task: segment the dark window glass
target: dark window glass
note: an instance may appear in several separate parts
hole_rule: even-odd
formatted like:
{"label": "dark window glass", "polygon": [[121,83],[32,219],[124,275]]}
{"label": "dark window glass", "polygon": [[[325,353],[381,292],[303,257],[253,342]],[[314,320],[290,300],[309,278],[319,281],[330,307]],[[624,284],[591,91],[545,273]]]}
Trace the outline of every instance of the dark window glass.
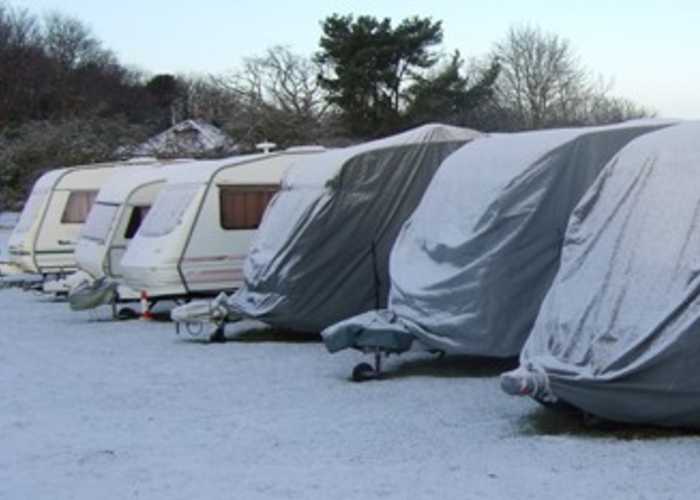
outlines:
{"label": "dark window glass", "polygon": [[150,206],[133,206],[132,209],[128,224],[124,235],[125,239],[132,239],[141,225],[142,222],[150,209]]}
{"label": "dark window glass", "polygon": [[220,219],[221,227],[228,230],[255,229],[259,226],[266,207],[279,188],[276,184],[267,186],[219,186],[220,210]]}
{"label": "dark window glass", "polygon": [[70,194],[62,215],[61,222],[64,223],[84,223],[96,198],[98,191],[72,191]]}

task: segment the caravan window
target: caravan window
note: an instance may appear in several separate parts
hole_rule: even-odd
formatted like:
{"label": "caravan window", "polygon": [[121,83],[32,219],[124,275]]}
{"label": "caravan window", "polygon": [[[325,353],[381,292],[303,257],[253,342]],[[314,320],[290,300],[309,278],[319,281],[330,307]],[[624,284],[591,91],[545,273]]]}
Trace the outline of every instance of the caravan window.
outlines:
{"label": "caravan window", "polygon": [[220,223],[222,228],[228,230],[257,229],[260,223],[266,207],[280,187],[276,185],[258,185],[256,186],[219,186],[220,212]]}
{"label": "caravan window", "polygon": [[77,223],[81,224],[85,222],[92,206],[97,195],[98,191],[71,191],[61,219],[61,223]]}
{"label": "caravan window", "polygon": [[36,192],[32,192],[24,206],[18,223],[14,230],[15,234],[21,234],[27,232],[35,221],[39,215],[39,212],[49,193],[48,191],[38,191]]}
{"label": "caravan window", "polygon": [[90,212],[86,222],[81,231],[81,238],[87,239],[101,243],[105,243],[112,227],[119,205],[103,203],[97,202]]}
{"label": "caravan window", "polygon": [[167,185],[160,194],[143,222],[138,234],[148,237],[156,237],[168,234],[174,230],[176,226],[180,223],[185,212],[192,202],[195,196],[204,185],[196,183],[187,183],[185,184],[179,184]]}
{"label": "caravan window", "polygon": [[131,213],[124,236],[125,239],[132,239],[141,225],[146,216],[150,209],[150,206],[133,206],[131,212]]}

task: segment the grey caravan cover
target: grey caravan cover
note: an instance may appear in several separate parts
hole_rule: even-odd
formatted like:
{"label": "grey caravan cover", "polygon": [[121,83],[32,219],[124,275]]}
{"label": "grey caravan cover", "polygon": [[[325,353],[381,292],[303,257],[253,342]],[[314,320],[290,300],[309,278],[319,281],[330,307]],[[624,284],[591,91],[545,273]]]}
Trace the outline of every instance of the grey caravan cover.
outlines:
{"label": "grey caravan cover", "polygon": [[521,370],[503,377],[529,384],[538,399],[565,401],[591,414],[610,420],[668,426],[700,427],[700,223],[700,123],[694,122],[669,128],[640,138],[625,148],[607,168],[576,209],[567,230],[560,270],[547,296],[521,356]]}
{"label": "grey caravan cover", "polygon": [[388,292],[388,254],[402,224],[415,208],[443,159],[468,141],[482,135],[472,130],[436,124],[430,124],[380,140],[319,154],[291,167],[282,182],[282,188],[269,204],[244,266],[244,286],[228,301],[233,313],[293,330],[317,331],[344,318],[385,305]]}
{"label": "grey caravan cover", "polygon": [[392,252],[390,264],[391,289],[388,309],[370,312],[342,322],[322,332],[327,348],[332,352],[349,347],[364,349],[374,347],[396,352],[407,350],[416,338],[426,348],[447,352],[486,356],[509,357],[519,354],[557,269],[564,231],[571,211],[612,156],[636,136],[660,128],[660,123],[644,123],[603,127],[552,130],[501,135],[469,145],[449,157],[435,177],[418,208],[405,225]]}

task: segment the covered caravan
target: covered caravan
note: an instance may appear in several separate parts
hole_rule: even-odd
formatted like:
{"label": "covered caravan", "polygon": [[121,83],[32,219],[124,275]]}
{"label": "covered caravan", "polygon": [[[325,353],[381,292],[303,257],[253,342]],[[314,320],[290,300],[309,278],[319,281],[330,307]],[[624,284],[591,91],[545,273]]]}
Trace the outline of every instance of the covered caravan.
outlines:
{"label": "covered caravan", "polygon": [[544,301],[536,322],[521,355],[519,370],[503,375],[502,386],[506,392],[531,395],[546,402],[562,401],[603,419],[668,426],[700,427],[700,304],[700,122],[690,122],[644,136],[631,143],[611,162],[575,210],[568,227],[559,271]]}
{"label": "covered caravan", "polygon": [[79,233],[88,215],[99,190],[112,175],[114,167],[131,163],[153,163],[153,160],[134,160],[124,163],[107,163],[51,170],[37,180],[25,205],[19,221],[10,238],[8,246],[11,261],[24,273],[52,274],[61,274],[74,271],[76,267],[74,252]]}
{"label": "covered caravan", "polygon": [[448,155],[480,134],[472,130],[436,124],[431,124],[383,139],[318,155],[290,170],[284,180],[282,189],[270,205],[245,265],[245,284],[228,302],[231,317],[242,316],[289,329],[304,331],[318,331],[339,320],[364,311],[385,305],[388,291],[388,253],[402,224],[414,209],[439,166]]}
{"label": "covered caravan", "polygon": [[[198,163],[190,160],[182,160],[155,164],[123,167],[115,171],[99,192],[85,224],[81,230],[75,253],[75,257],[78,268],[88,274],[92,280],[100,280],[100,287],[93,282],[80,287],[79,293],[71,293],[69,297],[73,308],[95,307],[103,302],[96,299],[100,296],[114,300],[139,298],[135,292],[123,286],[118,286],[122,283],[121,260],[129,243],[137,231],[156,197],[164,186],[168,177],[177,173],[179,169],[197,168]],[[110,294],[97,293],[101,290],[107,291],[104,287],[109,287]]]}
{"label": "covered caravan", "polygon": [[336,324],[323,332],[324,343],[331,352],[350,347],[383,352],[401,352],[410,349],[416,339],[421,347],[440,352],[511,358],[519,353],[557,268],[564,230],[571,211],[611,157],[634,137],[659,129],[663,124],[652,121],[603,127],[538,131],[495,136],[463,148],[448,158],[438,172],[414,214],[405,224],[391,254],[391,289],[388,308],[363,314]]}
{"label": "covered caravan", "polygon": [[287,167],[324,151],[322,147],[300,147],[277,153],[248,155],[213,161],[203,161],[195,168],[181,170],[169,177],[167,182],[127,249],[121,263],[125,284],[134,290],[146,292],[151,299],[205,296],[236,289],[242,284],[242,266],[266,205],[279,188],[280,181]]}

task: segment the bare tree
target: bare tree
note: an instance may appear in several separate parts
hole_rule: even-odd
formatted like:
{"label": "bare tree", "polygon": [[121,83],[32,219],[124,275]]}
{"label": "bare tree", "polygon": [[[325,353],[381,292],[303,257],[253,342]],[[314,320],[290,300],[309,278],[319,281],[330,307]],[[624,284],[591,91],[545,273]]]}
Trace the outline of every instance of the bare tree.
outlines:
{"label": "bare tree", "polygon": [[197,75],[181,75],[177,76],[179,84],[183,90],[183,96],[178,105],[179,119],[193,118],[200,119],[213,124],[218,127],[228,129],[235,128],[235,123],[241,113],[241,105],[236,95],[228,88],[220,83],[220,77]]}
{"label": "bare tree", "polygon": [[244,66],[244,76],[250,84],[248,88],[255,92],[254,98],[262,102],[266,102],[286,113],[291,113],[305,117],[314,118],[324,113],[328,105],[324,102],[324,95],[318,82],[317,75],[319,70],[317,65],[307,58],[293,53],[284,46],[276,46],[268,50],[264,56],[247,59]]}
{"label": "bare tree", "polygon": [[511,27],[503,41],[496,44],[491,55],[501,65],[501,72],[496,83],[494,98],[487,109],[488,119],[502,129],[534,129],[558,126],[601,124],[654,115],[654,113],[627,100],[609,96],[613,85],[601,77],[597,77],[583,66],[568,40],[552,33],[546,33],[533,26]]}
{"label": "bare tree", "polygon": [[41,30],[37,18],[24,9],[14,8],[0,1],[0,76],[0,124],[0,128],[10,123],[20,121],[24,114],[35,112],[39,106],[37,96],[47,88],[45,71],[47,61],[42,49]]}
{"label": "bare tree", "polygon": [[116,58],[110,51],[103,49],[100,41],[94,36],[89,28],[78,19],[55,12],[47,15],[44,20],[44,44],[46,52],[50,57],[59,62],[64,69],[74,69],[82,65],[91,64],[104,65],[114,63]]}
{"label": "bare tree", "polygon": [[585,115],[586,119],[585,124],[595,125],[600,124],[617,123],[629,120],[654,117],[658,114],[656,111],[640,105],[628,99],[619,97],[610,96],[603,94],[599,94],[594,96],[589,101]]}
{"label": "bare tree", "polygon": [[41,37],[38,23],[35,17],[25,9],[14,9],[8,6],[4,3],[0,2],[0,50],[6,50],[10,48],[33,46],[41,44]]}
{"label": "bare tree", "polygon": [[262,139],[272,140],[284,145],[317,142],[325,132],[323,125],[328,114],[329,106],[324,98],[324,92],[318,83],[319,66],[306,57],[294,53],[284,46],[276,46],[271,48],[262,56],[245,59],[242,69],[226,77],[215,79],[221,89],[229,93],[232,101],[238,109],[235,119],[236,123],[227,128],[240,139],[251,143]]}
{"label": "bare tree", "polygon": [[509,109],[520,123],[522,128],[531,129],[564,124],[589,99],[593,92],[593,87],[589,74],[582,66],[567,40],[555,34],[543,33],[540,29],[527,26],[511,27],[503,41],[496,44],[492,55],[501,64],[501,73],[496,84],[496,95],[500,105]]}

